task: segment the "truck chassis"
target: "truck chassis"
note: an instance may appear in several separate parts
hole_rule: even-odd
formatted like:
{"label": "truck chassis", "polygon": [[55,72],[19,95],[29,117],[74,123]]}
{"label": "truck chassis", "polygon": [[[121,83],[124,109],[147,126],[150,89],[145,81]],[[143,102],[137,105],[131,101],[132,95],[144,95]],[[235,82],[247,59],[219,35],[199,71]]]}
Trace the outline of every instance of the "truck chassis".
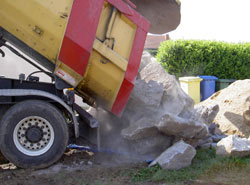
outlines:
{"label": "truck chassis", "polygon": [[[64,83],[59,82],[60,84],[56,86],[55,82],[51,83],[39,82],[39,78],[35,76],[36,72],[34,72],[25,79],[25,74],[20,74],[18,79],[13,79],[2,77],[0,77],[0,150],[5,157],[16,165],[23,168],[31,168],[38,169],[46,167],[57,161],[63,154],[69,142],[69,129],[73,128],[74,131],[73,138],[77,138],[79,135],[79,122],[89,125],[88,128],[95,128],[98,126],[98,122],[89,114],[74,102],[74,90],[68,90],[64,94],[62,87],[66,87]],[[9,45],[3,44],[9,49],[29,63],[36,67],[36,64],[32,62]],[[45,71],[38,71],[50,75],[54,81],[56,77]],[[1,50],[3,58],[6,54]],[[80,116],[76,117],[75,111]],[[2,39],[2,43],[6,43]]]}

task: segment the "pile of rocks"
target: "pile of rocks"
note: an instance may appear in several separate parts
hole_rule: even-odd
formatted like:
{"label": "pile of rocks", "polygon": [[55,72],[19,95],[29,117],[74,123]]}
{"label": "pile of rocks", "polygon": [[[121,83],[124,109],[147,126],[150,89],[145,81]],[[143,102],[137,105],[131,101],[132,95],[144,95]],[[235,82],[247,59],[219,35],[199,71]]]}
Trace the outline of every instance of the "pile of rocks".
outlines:
{"label": "pile of rocks", "polygon": [[[183,159],[189,159],[189,161],[182,164],[190,164],[195,154],[195,150],[191,143],[196,143],[209,135],[208,126],[204,123],[210,123],[216,115],[217,109],[207,111],[206,107],[198,109],[194,109],[194,102],[181,88],[179,83],[175,76],[169,75],[161,65],[148,52],[143,52],[142,61],[137,79],[135,83],[135,86],[122,117],[119,119],[100,109],[95,110],[91,109],[89,112],[101,122],[100,134],[102,147],[111,147],[117,151],[121,152],[132,153],[138,156],[142,159],[154,159],[161,155],[162,157],[171,155],[179,156],[181,152]],[[184,140],[191,144],[184,143]],[[182,155],[187,155],[190,157],[185,157]],[[162,166],[167,168],[167,164]],[[177,168],[181,167],[177,165]]]}
{"label": "pile of rocks", "polygon": [[208,99],[202,102],[198,106],[202,106],[207,107],[217,105],[219,106],[219,111],[214,120],[214,123],[216,123],[221,131],[229,135],[239,135],[243,137],[249,137],[250,133],[250,78],[245,80],[239,80],[235,82],[228,87],[216,93]]}
{"label": "pile of rocks", "polygon": [[[240,81],[236,82],[228,88],[221,91],[215,94],[209,99],[195,106],[193,101],[181,88],[178,81],[175,76],[169,75],[157,61],[149,53],[143,52],[142,61],[137,79],[136,78],[135,86],[122,117],[119,119],[100,109],[91,109],[90,113],[98,119],[102,123],[100,129],[101,146],[105,148],[110,147],[114,150],[134,156],[138,156],[141,160],[146,159],[155,159],[150,165],[159,164],[162,168],[169,169],[179,169],[190,165],[192,160],[196,153],[195,148],[208,148],[215,147],[218,155],[233,155],[242,150],[244,154],[236,154],[239,156],[248,154],[249,147],[248,140],[233,136],[225,135],[235,133],[243,135],[247,133],[250,134],[250,126],[244,123],[248,121],[249,116],[247,110],[249,110],[250,104],[249,91],[250,93],[250,80]],[[239,145],[237,149],[236,145]]]}
{"label": "pile of rocks", "polygon": [[213,148],[215,149],[217,145],[218,142],[223,139],[227,137],[227,135],[222,133],[218,128],[218,126],[216,124],[212,123],[211,125],[210,123],[209,130],[209,135],[205,138],[202,139],[198,141],[197,142],[195,146],[197,147],[195,148],[203,148],[208,149]]}
{"label": "pile of rocks", "polygon": [[250,139],[246,139],[250,136],[250,79],[244,80],[239,80],[235,82],[228,87],[216,93],[208,99],[195,106],[198,110],[201,106],[203,111],[205,106],[210,111],[212,107],[218,107],[217,114],[214,116],[213,121],[214,123],[208,128],[214,129],[216,133],[212,133],[211,132],[212,136],[206,139],[201,147],[215,147],[217,155],[230,156],[245,156],[250,155]]}
{"label": "pile of rocks", "polygon": [[249,139],[243,138],[238,137],[240,136],[235,135],[231,135],[223,139],[219,142],[217,143],[216,152],[217,155],[227,156],[231,156],[244,157],[250,155],[250,137]]}

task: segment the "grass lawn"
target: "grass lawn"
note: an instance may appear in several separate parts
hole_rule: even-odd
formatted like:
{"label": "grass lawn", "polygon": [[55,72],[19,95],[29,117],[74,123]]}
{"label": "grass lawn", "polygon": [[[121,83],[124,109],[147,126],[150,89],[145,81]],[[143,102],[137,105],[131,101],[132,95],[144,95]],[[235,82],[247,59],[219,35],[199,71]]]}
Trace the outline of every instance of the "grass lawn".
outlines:
{"label": "grass lawn", "polygon": [[242,158],[234,157],[224,157],[216,156],[215,150],[207,149],[199,149],[195,157],[192,162],[192,165],[186,168],[179,170],[162,170],[159,166],[143,168],[131,173],[132,182],[160,182],[170,184],[187,184],[187,182],[195,182],[192,184],[198,184],[198,182],[211,183],[245,185],[250,184],[250,156]]}

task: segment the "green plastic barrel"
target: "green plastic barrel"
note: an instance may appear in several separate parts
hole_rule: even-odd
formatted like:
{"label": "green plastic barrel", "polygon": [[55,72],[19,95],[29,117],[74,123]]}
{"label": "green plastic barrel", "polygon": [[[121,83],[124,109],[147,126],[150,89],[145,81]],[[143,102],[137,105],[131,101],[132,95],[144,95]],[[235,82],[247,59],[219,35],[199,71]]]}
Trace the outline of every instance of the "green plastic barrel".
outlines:
{"label": "green plastic barrel", "polygon": [[237,80],[233,79],[218,79],[216,82],[216,91],[218,91],[228,87],[228,86]]}

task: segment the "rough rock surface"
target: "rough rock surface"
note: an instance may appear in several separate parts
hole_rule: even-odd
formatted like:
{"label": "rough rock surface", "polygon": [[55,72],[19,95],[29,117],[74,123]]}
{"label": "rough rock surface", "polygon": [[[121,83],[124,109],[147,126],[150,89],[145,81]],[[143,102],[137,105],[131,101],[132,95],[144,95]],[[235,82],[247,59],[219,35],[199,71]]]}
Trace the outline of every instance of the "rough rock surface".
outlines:
{"label": "rough rock surface", "polygon": [[152,166],[158,163],[163,169],[169,169],[173,170],[176,169],[180,169],[188,166],[191,165],[192,160],[196,154],[196,150],[190,145],[189,145],[182,141],[180,141],[178,142],[169,148],[153,161],[150,165],[151,166]]}
{"label": "rough rock surface", "polygon": [[250,139],[242,138],[241,138],[236,135],[231,135],[223,139],[219,142],[217,143],[216,152],[217,155],[228,156],[237,156],[241,157],[250,155]]}
{"label": "rough rock surface", "polygon": [[154,123],[154,120],[149,119],[145,118],[142,118],[129,127],[122,130],[122,135],[125,139],[132,140],[136,140],[146,138],[151,136],[155,136],[159,134],[159,132],[157,128],[153,123]]}
{"label": "rough rock surface", "polygon": [[209,128],[209,133],[212,135],[221,135],[224,133],[222,133],[220,129],[219,131],[219,125],[218,125],[214,123],[213,123],[209,125],[208,130]]}
{"label": "rough rock surface", "polygon": [[164,91],[163,85],[151,80],[148,83],[143,80],[139,80],[139,78],[135,83],[135,87],[133,91],[133,98],[137,100],[136,101],[140,102],[140,104],[143,104],[148,106],[153,109],[153,108],[157,108],[159,107],[161,103],[161,99],[163,95]]}
{"label": "rough rock surface", "polygon": [[246,125],[250,126],[250,110],[247,110],[243,112],[243,116],[244,122]]}
{"label": "rough rock surface", "polygon": [[[135,83],[135,86],[127,105],[123,115],[123,118],[128,120],[131,126],[143,117],[154,120],[154,125],[157,125],[162,116],[166,114],[170,114],[184,119],[196,119],[197,114],[194,115],[194,103],[192,99],[182,90],[175,76],[167,74],[165,70],[156,60],[156,59],[146,52],[144,52],[142,57],[142,61],[141,66],[139,73],[138,78]],[[204,124],[200,123],[201,127],[206,127]],[[201,132],[198,129],[197,132]]]}
{"label": "rough rock surface", "polygon": [[227,137],[227,135],[223,135],[215,134],[216,135],[208,136],[208,137],[204,139],[200,139],[197,143],[195,147],[202,148],[215,148],[218,142],[223,139]]}
{"label": "rough rock surface", "polygon": [[140,156],[141,160],[143,159],[147,160],[151,159],[155,159],[157,157],[168,148],[172,145],[172,143],[173,137],[160,134],[157,134],[159,135],[144,138],[142,139],[132,141],[128,141],[127,143],[129,147],[129,152],[137,155]]}
{"label": "rough rock surface", "polygon": [[250,101],[250,79],[245,79],[247,80],[239,80],[235,82],[228,87],[216,93],[208,99],[202,102],[198,105],[196,106],[203,106],[207,107],[217,105],[219,106],[219,111],[217,115],[214,120],[214,123],[218,124],[221,131],[227,134],[231,135],[235,134],[247,137],[250,135],[250,126],[246,124],[246,121],[244,121],[243,113],[247,110],[249,109]]}
{"label": "rough rock surface", "polygon": [[183,118],[173,115],[169,114],[165,114],[161,119],[157,126],[160,131],[168,135],[173,135],[177,136],[191,139],[194,138],[198,139],[201,138],[205,138],[208,134],[208,128],[199,122],[197,121]]}
{"label": "rough rock surface", "polygon": [[[182,90],[179,84],[179,83],[173,75],[169,75],[161,65],[157,62],[155,62],[155,60],[151,55],[151,62],[147,65],[140,71],[140,75],[141,79],[148,83],[151,81],[153,81],[157,82],[158,86],[163,86],[164,92],[162,97],[161,98],[161,105],[159,106],[159,110],[156,110],[160,113],[163,114],[167,112],[176,115],[182,115],[188,114],[185,116],[189,116],[191,111],[193,111],[194,103],[192,99]],[[132,96],[132,100],[135,95],[136,91],[133,91]],[[162,110],[162,112],[159,111]]]}
{"label": "rough rock surface", "polygon": [[197,118],[204,123],[206,123],[208,125],[212,124],[212,123],[216,116],[219,111],[219,107],[216,103],[215,105],[204,106],[200,105],[202,106],[196,106],[195,110],[197,114]]}

